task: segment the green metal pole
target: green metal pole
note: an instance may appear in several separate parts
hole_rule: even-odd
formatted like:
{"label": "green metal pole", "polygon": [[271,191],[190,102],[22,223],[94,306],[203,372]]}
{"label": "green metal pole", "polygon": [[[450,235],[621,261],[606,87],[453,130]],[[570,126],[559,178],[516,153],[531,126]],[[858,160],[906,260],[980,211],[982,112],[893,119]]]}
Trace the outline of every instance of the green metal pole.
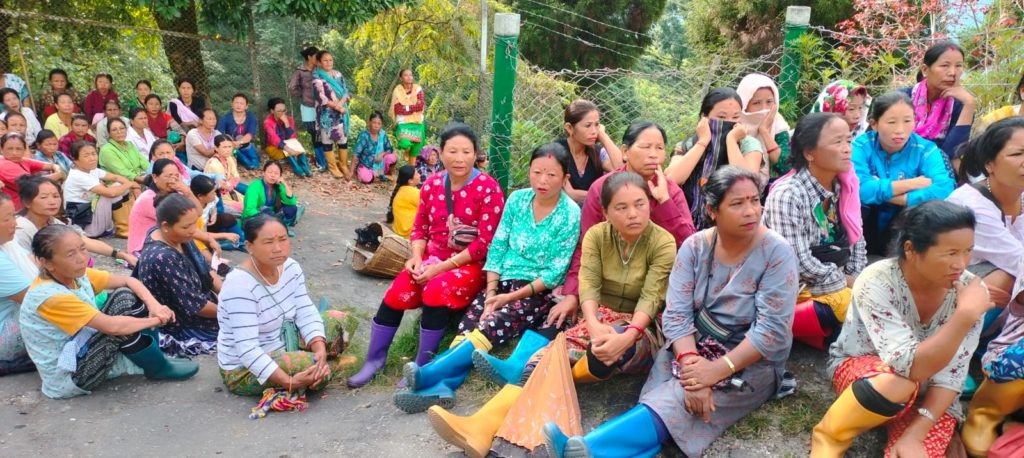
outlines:
{"label": "green metal pole", "polygon": [[797,85],[800,79],[800,58],[797,52],[795,42],[808,30],[811,8],[806,6],[789,6],[787,9],[784,30],[784,49],[781,61],[779,78],[780,90],[780,105],[788,103],[796,104],[799,100]]}
{"label": "green metal pole", "polygon": [[507,193],[509,189],[510,173],[511,140],[513,116],[513,94],[515,86],[520,15],[511,13],[496,13],[494,21],[495,38],[492,123],[489,157],[492,175]]}

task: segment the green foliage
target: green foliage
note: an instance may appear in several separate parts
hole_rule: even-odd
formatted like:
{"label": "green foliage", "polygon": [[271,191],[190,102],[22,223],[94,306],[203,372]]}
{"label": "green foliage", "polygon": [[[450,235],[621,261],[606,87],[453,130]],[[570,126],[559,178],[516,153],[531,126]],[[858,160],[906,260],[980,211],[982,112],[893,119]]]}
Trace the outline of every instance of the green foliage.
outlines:
{"label": "green foliage", "polygon": [[704,55],[722,54],[754,57],[762,55],[782,44],[782,30],[786,8],[792,5],[811,6],[811,24],[832,27],[852,14],[852,0],[751,0],[739,2],[725,2],[718,0],[687,0],[685,11],[687,24],[685,29],[687,42],[692,52]]}
{"label": "green foliage", "polygon": [[679,67],[685,59],[692,55],[685,39],[686,4],[688,0],[668,0],[663,14],[657,23],[652,27],[651,34],[653,38],[653,47],[650,51],[674,67]]}
{"label": "green foliage", "polygon": [[533,64],[549,69],[630,68],[644,52],[652,38],[647,32],[660,17],[667,0],[516,0],[515,5],[525,21],[520,39],[521,54]]}

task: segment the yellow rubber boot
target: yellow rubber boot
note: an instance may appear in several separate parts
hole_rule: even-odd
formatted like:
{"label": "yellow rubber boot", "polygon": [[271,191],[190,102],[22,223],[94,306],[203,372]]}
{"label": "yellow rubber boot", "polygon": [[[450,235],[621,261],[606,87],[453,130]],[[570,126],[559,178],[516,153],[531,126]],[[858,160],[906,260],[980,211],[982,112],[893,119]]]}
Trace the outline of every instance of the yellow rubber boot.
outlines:
{"label": "yellow rubber boot", "polygon": [[328,170],[334,178],[341,178],[343,177],[340,169],[339,171],[337,154],[332,150],[325,150],[324,154],[326,161]]}
{"label": "yellow rubber boot", "polygon": [[578,383],[595,383],[604,380],[592,374],[589,367],[588,357],[585,355],[578,360],[572,368],[572,373],[574,381]]}
{"label": "yellow rubber boot", "polygon": [[512,384],[506,384],[498,394],[484,405],[480,410],[471,416],[465,417],[456,416],[439,406],[434,406],[428,409],[428,418],[435,431],[447,442],[464,450],[467,455],[472,458],[483,458],[487,456],[494,438],[512,406],[518,398],[523,388]]}
{"label": "yellow rubber boot", "polygon": [[813,458],[842,457],[857,436],[866,431],[883,424],[892,418],[877,414],[867,409],[858,402],[851,386],[844,390],[838,398],[831,406],[821,421],[812,430],[812,443],[810,456]]}
{"label": "yellow rubber boot", "polygon": [[997,429],[1007,415],[1022,407],[1024,399],[1024,380],[1019,380],[1003,383],[997,383],[986,377],[974,396],[969,406],[966,419],[961,434],[964,445],[968,454],[975,457],[983,457],[987,455],[990,448],[997,438]]}
{"label": "yellow rubber boot", "polygon": [[338,162],[338,167],[343,176],[347,179],[351,176],[351,172],[349,164],[348,148],[339,148],[338,153],[339,157]]}

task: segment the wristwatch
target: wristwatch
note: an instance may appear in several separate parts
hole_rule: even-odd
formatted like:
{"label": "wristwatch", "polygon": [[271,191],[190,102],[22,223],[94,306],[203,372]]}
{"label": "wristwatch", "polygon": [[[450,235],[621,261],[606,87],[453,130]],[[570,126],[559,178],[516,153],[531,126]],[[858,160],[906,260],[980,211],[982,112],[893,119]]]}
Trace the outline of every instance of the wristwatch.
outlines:
{"label": "wristwatch", "polygon": [[926,408],[922,407],[917,410],[918,414],[923,417],[928,419],[929,420],[933,423],[937,423],[937,420],[932,412]]}

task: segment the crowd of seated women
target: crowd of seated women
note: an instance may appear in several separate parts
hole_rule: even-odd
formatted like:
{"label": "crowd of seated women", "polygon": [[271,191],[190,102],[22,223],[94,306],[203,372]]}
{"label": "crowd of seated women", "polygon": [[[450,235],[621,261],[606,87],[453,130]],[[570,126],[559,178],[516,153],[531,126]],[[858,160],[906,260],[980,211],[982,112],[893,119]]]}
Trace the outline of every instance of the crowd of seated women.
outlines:
{"label": "crowd of seated women", "polygon": [[[899,456],[985,455],[999,436],[1001,423],[1024,405],[1024,222],[1024,120],[1019,106],[1000,109],[975,122],[976,99],[960,85],[965,52],[953,42],[940,42],[925,52],[916,85],[874,96],[855,82],[840,80],[824,86],[810,113],[794,121],[780,116],[778,87],[767,74],[745,75],[736,88],[711,88],[703,99],[692,135],[677,142],[658,124],[635,120],[614,140],[594,102],[575,100],[564,110],[564,138],[537,147],[528,158],[528,187],[508,193],[479,166],[479,138],[466,124],[451,123],[439,133],[439,148],[422,147],[422,91],[404,70],[393,95],[397,142],[410,163],[401,167],[377,112],[355,142],[355,158],[348,162],[348,91],[328,52],[302,52],[306,61],[293,78],[295,96],[303,96],[305,127],[315,133],[317,163],[339,177],[396,180],[387,210],[396,232],[410,239],[412,255],[388,289],[370,323],[370,339],[364,363],[345,383],[353,389],[367,385],[382,371],[406,311],[418,310],[418,350],[403,369],[393,400],[406,413],[425,412],[437,434],[472,457],[536,452],[540,447],[552,456],[653,456],[671,441],[688,456],[699,456],[726,430],[773,398],[782,402],[799,388],[786,366],[794,340],[828,353],[826,375],[837,397],[810,433],[811,457],[841,457],[860,433],[886,426],[886,453]],[[143,82],[129,118],[121,118],[109,75],[98,75],[80,119],[65,76],[57,72],[47,124],[62,123],[65,132],[38,131],[41,161],[23,158],[30,144],[20,132],[2,137],[0,252],[0,371],[38,370],[48,397],[85,394],[107,378],[134,372],[156,379],[186,379],[198,370],[194,362],[169,358],[215,352],[223,381],[233,394],[319,389],[339,374],[327,361],[345,349],[345,316],[312,305],[301,268],[291,257],[291,227],[301,213],[279,162],[268,161],[257,181],[241,184],[237,166],[250,167],[250,152],[232,152],[252,143],[253,124],[245,95],[234,97],[231,113],[218,120],[189,82],[180,83],[168,118]],[[576,404],[574,384],[606,382],[619,374],[648,374],[636,406],[586,433],[565,409]],[[310,166],[287,141],[296,131],[280,99],[273,99],[264,126],[273,132],[274,153],[302,176]],[[502,388],[474,414],[453,415],[458,389],[474,371]],[[94,239],[116,229],[105,216],[130,204],[127,254]],[[216,271],[211,251],[242,242],[251,257],[225,276]],[[134,266],[131,278],[89,269],[89,254],[117,256]],[[183,138],[147,140],[144,123],[161,118],[162,133],[186,129]],[[98,148],[87,141],[93,119],[106,123],[105,144]],[[303,345],[288,349],[281,333],[287,322],[295,325]],[[5,92],[8,122],[26,112]],[[451,320],[458,320],[458,333],[447,348],[439,348]],[[69,136],[70,171],[54,158]],[[70,226],[58,219],[63,178],[65,212],[75,215]],[[500,346],[513,346],[505,359],[490,354]],[[966,412],[957,400],[974,394]],[[136,141],[151,144],[143,158]],[[1024,77],[1014,94],[1024,98]],[[99,302],[97,291],[113,291]]]}

